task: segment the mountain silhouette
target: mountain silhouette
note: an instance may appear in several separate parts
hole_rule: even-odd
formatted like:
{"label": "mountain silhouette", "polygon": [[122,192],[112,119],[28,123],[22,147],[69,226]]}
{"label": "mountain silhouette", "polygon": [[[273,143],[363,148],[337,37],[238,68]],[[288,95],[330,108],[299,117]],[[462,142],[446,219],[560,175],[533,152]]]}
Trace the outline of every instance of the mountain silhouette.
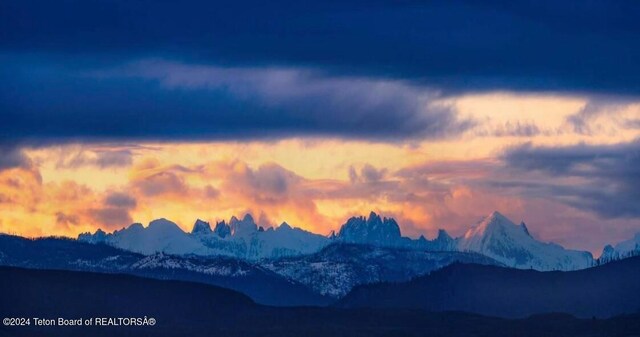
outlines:
{"label": "mountain silhouette", "polygon": [[32,270],[0,266],[0,317],[65,317],[72,318],[105,317],[140,317],[155,318],[155,326],[83,327],[42,327],[34,326],[0,327],[0,336],[25,337],[41,336],[94,337],[144,336],[157,337],[188,336],[192,337],[221,336],[247,337],[270,336],[294,337],[302,335],[307,337],[334,336],[419,336],[448,337],[489,336],[496,337],[536,337],[540,336],[577,337],[634,336],[640,334],[640,315],[627,315],[605,320],[579,319],[564,314],[540,315],[525,319],[511,320],[457,312],[442,313],[411,309],[354,309],[307,307],[271,307],[259,305],[237,292],[209,285],[178,281],[156,280],[127,275],[49,270]]}
{"label": "mountain silhouette", "polygon": [[640,256],[578,271],[558,272],[544,272],[506,268],[488,265],[466,264],[454,264],[404,283],[383,283],[356,287],[336,305],[352,308],[370,307],[379,308],[418,308],[431,311],[461,311],[493,316],[516,318],[526,317],[531,315],[561,312],[581,317],[606,317],[640,312]]}

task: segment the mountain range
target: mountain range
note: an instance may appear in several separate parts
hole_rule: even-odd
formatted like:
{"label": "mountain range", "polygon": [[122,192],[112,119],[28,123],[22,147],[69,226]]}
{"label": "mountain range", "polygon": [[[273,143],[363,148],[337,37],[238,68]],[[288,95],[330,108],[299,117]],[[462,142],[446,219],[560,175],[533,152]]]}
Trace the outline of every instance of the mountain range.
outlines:
{"label": "mountain range", "polygon": [[196,220],[191,233],[184,233],[177,224],[165,219],[154,220],[146,227],[138,223],[108,234],[99,229],[94,233],[79,234],[78,241],[94,243],[103,243],[119,248],[143,254],[164,253],[182,255],[217,256],[228,256],[252,261],[313,254],[336,242],[434,252],[471,252],[481,254],[509,267],[542,270],[573,270],[585,268],[596,264],[590,252],[565,249],[558,244],[541,242],[533,237],[524,223],[517,225],[498,212],[494,212],[473,226],[462,236],[454,238],[441,228],[436,238],[429,240],[422,236],[416,240],[402,236],[400,228],[394,219],[381,217],[373,212],[367,217],[353,217],[347,220],[337,233],[333,232],[328,236],[319,235],[284,223],[277,227],[265,229],[257,225],[251,215],[247,214],[241,220],[234,217],[227,223],[223,221],[216,224],[214,228],[202,220]]}
{"label": "mountain range", "polygon": [[[558,312],[583,317],[607,318],[618,315],[640,313],[638,280],[640,276],[640,257],[632,257],[637,247],[633,240],[610,247],[618,254],[605,261],[603,256],[594,263],[590,254],[566,249],[556,244],[540,242],[533,237],[524,223],[516,224],[495,211],[474,225],[462,236],[454,238],[442,230],[434,240],[404,238],[396,221],[373,213],[366,217],[355,217],[348,220],[336,234],[323,236],[284,224],[275,228],[261,229],[250,215],[217,223],[213,228],[203,220],[196,221],[191,232],[185,233],[174,223],[165,219],[154,220],[146,227],[138,224],[110,233],[83,234],[77,239],[51,237],[32,239],[0,234],[0,266],[40,270],[42,278],[59,281],[63,274],[101,284],[106,279],[104,286],[117,288],[131,283],[118,279],[125,274],[151,279],[190,282],[229,289],[244,294],[254,303],[242,308],[248,317],[233,319],[239,322],[249,319],[271,319],[289,315],[295,319],[304,319],[298,314],[314,311],[308,307],[319,307],[315,313],[334,319],[338,316],[355,314],[354,320],[365,323],[376,317],[396,317],[390,313],[406,312],[418,322],[425,312],[461,312],[507,318],[521,318]],[[10,278],[18,274],[14,281],[32,274],[15,269],[4,269]],[[14,291],[28,291],[12,281],[8,288]],[[68,295],[68,290],[53,287],[59,297]],[[472,324],[477,320],[465,315],[464,324]],[[24,283],[34,287],[36,281],[28,276]],[[438,319],[451,319],[458,314],[448,314]],[[75,271],[80,274],[64,274],[60,270]],[[288,311],[279,311],[274,307],[289,307]],[[228,318],[229,312],[224,310],[218,314]],[[261,305],[267,305],[271,308],[261,312]],[[92,273],[111,274],[102,278]],[[133,284],[144,284],[134,278]],[[181,285],[174,288],[183,291]]]}
{"label": "mountain range", "polygon": [[101,243],[93,244],[65,238],[48,238],[30,239],[0,234],[0,265],[37,269],[56,269],[129,274],[154,278],[200,282],[237,290],[249,296],[257,303],[280,306],[307,305],[325,305],[346,294],[356,285],[387,281],[406,281],[456,262],[502,265],[497,261],[476,253],[446,252],[430,252],[399,248],[390,248],[335,242],[312,254],[250,261],[227,256],[171,255],[163,252],[146,255],[117,248]]}
{"label": "mountain range", "polygon": [[261,261],[260,265],[264,268],[305,285],[315,292],[323,296],[335,299],[342,297],[357,285],[381,282],[385,281],[392,282],[407,281],[456,262],[496,265],[502,265],[498,262],[480,254],[474,253],[429,251],[400,248],[381,247],[356,244],[334,243],[314,254]]}
{"label": "mountain range", "polygon": [[139,222],[109,234],[99,229],[94,234],[84,233],[79,235],[77,240],[92,243],[104,243],[122,249],[145,254],[151,254],[161,252],[180,255],[221,256],[230,256],[250,260],[307,254],[317,251],[332,242],[326,237],[297,228],[293,228],[284,223],[277,227],[265,230],[257,225],[251,215],[247,214],[242,220],[232,217],[228,224],[224,221],[217,223],[213,230],[208,223],[201,220],[196,221],[191,232],[187,234],[175,223],[163,218],[151,221],[146,228]]}
{"label": "mountain range", "polygon": [[306,305],[323,305],[329,303],[332,299],[318,294],[299,282],[282,276],[258,265],[239,259],[222,256],[214,256],[210,257],[173,255],[158,253],[147,255],[128,251],[102,244],[92,244],[64,238],[49,238],[29,239],[7,235],[0,235],[0,265],[34,269],[49,269],[128,274],[159,279],[167,279],[198,282],[232,289],[245,294],[259,303],[281,306]]}

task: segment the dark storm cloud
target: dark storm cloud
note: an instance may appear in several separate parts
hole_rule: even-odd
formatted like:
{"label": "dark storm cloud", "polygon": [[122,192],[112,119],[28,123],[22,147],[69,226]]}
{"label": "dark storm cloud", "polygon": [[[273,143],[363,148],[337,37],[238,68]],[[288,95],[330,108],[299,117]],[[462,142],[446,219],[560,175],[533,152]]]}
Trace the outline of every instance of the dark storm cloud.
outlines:
{"label": "dark storm cloud", "polygon": [[186,195],[188,192],[188,186],[182,177],[176,172],[168,170],[152,174],[152,175],[141,177],[133,181],[132,187],[146,197],[151,197],[163,195]]}
{"label": "dark storm cloud", "polygon": [[135,208],[137,204],[136,199],[132,197],[127,194],[120,192],[112,192],[105,197],[105,204],[109,206],[124,208],[131,209]]}
{"label": "dark storm cloud", "polygon": [[125,193],[119,192],[109,192],[104,197],[103,203],[100,207],[87,209],[87,214],[91,220],[108,227],[122,226],[132,223],[131,211],[135,209],[137,205],[137,202],[135,198]]}
{"label": "dark storm cloud", "polygon": [[[560,2],[556,1],[439,1],[427,2],[331,1],[304,2],[294,1],[235,1],[231,2],[192,0],[178,2],[138,1],[82,1],[10,0],[0,2],[0,136],[4,142],[14,139],[44,142],[95,139],[147,139],[170,140],[277,138],[305,135],[343,137],[386,141],[413,138],[440,138],[460,133],[472,124],[459,120],[450,107],[419,107],[428,103],[414,88],[426,88],[444,94],[488,90],[520,90],[600,93],[635,96],[640,93],[639,4],[631,1]],[[162,69],[126,69],[135,75],[121,73],[100,78],[78,75],[111,69],[152,58],[171,61],[181,66]],[[248,90],[237,90],[237,82],[197,78],[197,69],[216,75],[226,68],[252,70],[258,75],[240,74]],[[313,69],[312,75],[301,74],[288,86],[260,80],[269,69]],[[392,92],[375,99],[392,82]],[[195,77],[196,86],[191,84],[182,72]],[[294,92],[270,92],[270,86]],[[165,82],[179,78],[177,87]]]}
{"label": "dark storm cloud", "polygon": [[634,1],[435,1],[386,2],[382,1],[216,1],[190,0],[177,2],[139,1],[84,1],[10,0],[0,4],[0,48],[5,51],[54,52],[74,55],[93,54],[101,61],[132,56],[170,56],[219,64],[298,65],[332,69],[345,73],[369,74],[430,81],[450,90],[501,88],[568,90],[639,93],[640,87],[640,48],[638,44],[640,5]]}
{"label": "dark storm cloud", "polygon": [[[591,135],[594,130],[593,120],[602,115],[613,115],[620,111],[630,104],[634,102],[628,98],[604,97],[591,98],[576,114],[568,116],[567,121],[569,125],[573,127],[573,131],[579,134]],[[621,123],[623,127],[630,127],[626,121]],[[599,126],[595,125],[596,129]]]}
{"label": "dark storm cloud", "polygon": [[121,208],[115,207],[103,207],[105,208],[89,209],[88,213],[92,220],[96,222],[109,228],[114,228],[118,226],[124,226],[132,223],[133,222],[132,218],[128,209]]}
{"label": "dark storm cloud", "polygon": [[[273,68],[234,68],[184,64],[162,60],[146,60],[98,69],[47,63],[33,64],[7,56],[9,66],[0,67],[0,71],[10,75],[13,81],[0,83],[0,138],[52,142],[56,141],[129,139],[134,140],[196,140],[274,138],[298,136],[322,136],[390,141],[420,138],[441,138],[458,134],[472,126],[472,121],[459,119],[452,107],[438,103],[438,92],[398,81],[332,76],[309,70]],[[131,160],[127,153],[114,153],[99,160],[98,165],[126,164]]]}
{"label": "dark storm cloud", "polygon": [[57,159],[56,168],[78,168],[86,166],[93,166],[101,169],[123,167],[130,166],[133,160],[132,158],[134,154],[132,150],[128,149],[117,149],[113,150],[97,149],[76,149],[72,148],[67,150],[61,149],[56,153]]}
{"label": "dark storm cloud", "polygon": [[79,218],[75,215],[71,215],[61,212],[57,212],[55,213],[56,223],[57,225],[65,228],[69,228],[74,225],[78,225],[80,222]]}
{"label": "dark storm cloud", "polygon": [[31,165],[31,161],[21,148],[10,144],[4,144],[0,143],[0,171],[7,169],[18,168],[26,168]]}
{"label": "dark storm cloud", "polygon": [[370,164],[365,164],[361,169],[359,174],[353,166],[349,166],[349,175],[351,183],[362,182],[367,183],[378,182],[382,180],[385,176],[387,174],[387,170],[383,168],[379,169]]}
{"label": "dark storm cloud", "polygon": [[511,122],[508,121],[503,124],[491,125],[480,128],[475,132],[476,135],[481,136],[506,137],[531,137],[543,134],[551,134],[552,132],[548,130],[543,130],[534,123],[530,122],[519,122],[521,121]]}
{"label": "dark storm cloud", "polygon": [[[627,217],[640,217],[640,156],[640,139],[631,142],[612,145],[579,145],[559,147],[535,147],[529,144],[512,148],[506,151],[503,158],[508,168],[520,172],[523,182],[506,182],[513,186],[501,186],[512,188],[518,187],[538,196],[558,199],[577,208],[593,211],[606,218]],[[542,178],[538,177],[535,183],[527,183],[526,178],[535,174],[542,174]]]}
{"label": "dark storm cloud", "polygon": [[252,195],[265,200],[276,200],[282,198],[286,198],[292,187],[301,182],[303,178],[288,170],[276,164],[267,164],[260,166],[257,170],[247,169],[238,174],[232,174],[231,183],[236,183],[247,191],[252,191]]}

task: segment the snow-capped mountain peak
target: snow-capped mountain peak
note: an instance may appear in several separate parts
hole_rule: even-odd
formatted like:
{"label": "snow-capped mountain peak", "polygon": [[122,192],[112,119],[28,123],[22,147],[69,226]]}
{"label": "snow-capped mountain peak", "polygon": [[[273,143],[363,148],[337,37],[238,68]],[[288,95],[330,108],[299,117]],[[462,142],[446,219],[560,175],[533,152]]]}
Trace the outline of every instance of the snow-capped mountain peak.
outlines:
{"label": "snow-capped mountain peak", "polygon": [[229,225],[231,230],[231,234],[235,236],[243,236],[250,235],[258,230],[258,227],[253,218],[250,214],[246,214],[242,220],[238,220],[234,215],[230,220]]}
{"label": "snow-capped mountain peak", "polygon": [[443,229],[439,229],[438,232],[438,236],[437,234],[436,240],[441,241],[449,241],[454,239],[449,235],[447,231]]}
{"label": "snow-capped mountain peak", "polygon": [[203,244],[219,254],[251,259],[271,258],[285,256],[290,256],[315,252],[331,242],[328,238],[291,226],[285,222],[276,227],[269,227],[266,231],[262,226],[258,226],[251,215],[247,214],[240,220],[234,215],[227,225],[224,221],[217,223],[212,235],[195,235]]}
{"label": "snow-capped mountain peak", "polygon": [[[177,224],[167,219],[161,218],[150,222],[146,229],[141,223],[135,223],[126,228],[114,231],[113,233],[104,235],[102,242],[123,249],[144,254],[150,254],[161,252],[184,255],[185,254],[208,255],[212,253],[208,248],[188,234],[183,231]],[[79,236],[78,240],[90,242],[95,242],[99,236],[97,231],[93,236]]]}
{"label": "snow-capped mountain peak", "polygon": [[507,218],[497,211],[495,211],[489,215],[482,220],[477,224],[473,226],[465,233],[464,238],[470,240],[476,237],[488,236],[505,230],[513,232],[517,226]]}
{"label": "snow-capped mountain peak", "polygon": [[544,243],[536,240],[530,235],[526,225],[517,225],[497,211],[492,213],[475,226],[468,230],[458,243],[458,249],[464,251],[471,251],[480,253],[495,259],[509,266],[520,268],[532,268],[540,270],[569,270],[585,268],[592,264],[592,257],[590,253],[586,252],[567,250],[556,244]]}
{"label": "snow-capped mountain peak", "polygon": [[[124,231],[128,231],[133,232],[140,231],[144,230],[144,227],[142,223],[134,223],[129,226],[125,228],[123,227],[120,231],[120,232]],[[116,232],[118,232],[117,230]]]}
{"label": "snow-capped mountain peak", "polygon": [[277,227],[277,230],[291,230],[292,228],[287,222],[283,222],[280,226]]}
{"label": "snow-capped mountain peak", "polygon": [[155,232],[164,235],[185,234],[185,232],[175,223],[169,220],[164,218],[160,218],[150,222],[147,228],[148,231]]}
{"label": "snow-capped mountain peak", "polygon": [[382,218],[374,212],[371,212],[368,218],[362,217],[352,217],[341,227],[337,236],[341,240],[351,243],[360,243],[386,245],[395,245],[397,241],[401,239],[401,234],[400,229],[396,221],[392,218]]}
{"label": "snow-capped mountain peak", "polygon": [[[176,224],[166,219],[153,220],[146,229],[142,224],[135,224],[109,234],[99,230],[94,234],[86,233],[79,235],[78,240],[94,243],[103,242],[120,248],[145,254],[160,252],[176,254],[225,255],[248,259],[262,259],[313,253],[333,242],[353,243],[383,247],[396,247],[426,251],[449,252],[455,251],[480,253],[508,266],[519,268],[532,268],[540,270],[569,270],[585,268],[593,264],[591,253],[565,249],[557,244],[540,242],[533,237],[524,222],[517,225],[499,212],[492,213],[467,231],[463,236],[454,238],[444,230],[439,230],[435,239],[429,240],[422,236],[418,239],[402,237],[399,225],[393,218],[385,218],[372,211],[368,217],[359,216],[348,219],[338,232],[328,236],[318,235],[290,225],[285,222],[276,227],[260,230],[251,215],[247,214],[240,220],[234,216],[228,223],[224,221],[218,222],[212,231],[209,224],[201,220],[196,221],[191,232],[187,234]],[[606,250],[603,256],[621,256],[619,252],[640,251],[640,233],[634,239],[617,245]]]}
{"label": "snow-capped mountain peak", "polygon": [[610,245],[605,246],[601,255],[599,259],[600,262],[607,262],[627,257],[633,256],[640,255],[640,232],[637,232],[632,238],[618,243],[614,246]]}
{"label": "snow-capped mountain peak", "polygon": [[209,223],[199,219],[197,219],[193,226],[191,233],[194,234],[199,234],[197,233],[204,234],[208,234],[212,232],[212,230]]}
{"label": "snow-capped mountain peak", "polygon": [[437,236],[434,240],[430,241],[424,240],[423,244],[426,244],[431,250],[436,251],[457,251],[457,239],[452,238],[445,229],[439,229]]}
{"label": "snow-capped mountain peak", "polygon": [[107,235],[102,229],[97,229],[94,234],[87,232],[79,234],[78,239],[80,241],[82,241],[95,244],[96,243],[101,243],[105,242]]}

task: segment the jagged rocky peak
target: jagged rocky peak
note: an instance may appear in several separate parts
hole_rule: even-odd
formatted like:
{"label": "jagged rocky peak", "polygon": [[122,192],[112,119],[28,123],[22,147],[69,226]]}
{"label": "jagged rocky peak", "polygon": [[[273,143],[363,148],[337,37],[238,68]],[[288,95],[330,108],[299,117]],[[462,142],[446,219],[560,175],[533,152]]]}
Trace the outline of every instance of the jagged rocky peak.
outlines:
{"label": "jagged rocky peak", "polygon": [[283,223],[279,225],[277,229],[280,230],[291,230],[292,228],[287,222],[283,222]]}
{"label": "jagged rocky peak", "polygon": [[371,212],[368,218],[362,217],[352,217],[342,226],[337,236],[345,242],[356,243],[391,245],[396,244],[401,238],[401,234],[400,229],[396,221],[392,218],[382,218],[374,212]]}
{"label": "jagged rocky peak", "polygon": [[229,225],[223,220],[224,221],[217,222],[214,230],[213,231],[215,234],[222,238],[224,238],[230,235],[231,235],[231,229]]}
{"label": "jagged rocky peak", "polygon": [[520,227],[525,233],[526,234],[529,236],[531,236],[526,225],[524,221],[521,221],[520,226]]}
{"label": "jagged rocky peak", "polygon": [[258,227],[251,215],[247,213],[242,220],[238,220],[234,215],[230,220],[229,225],[231,230],[231,234],[235,236],[240,235],[250,234],[257,231]]}
{"label": "jagged rocky peak", "polygon": [[438,232],[438,236],[437,234],[436,240],[444,240],[448,241],[453,239],[452,238],[445,229],[439,229]]}
{"label": "jagged rocky peak", "polygon": [[337,236],[335,230],[331,230],[329,234],[330,235],[327,235],[328,238],[332,240],[337,238]]}
{"label": "jagged rocky peak", "polygon": [[373,211],[371,211],[368,217],[368,220],[366,221],[370,221],[374,223],[379,222],[381,221],[381,217]]}
{"label": "jagged rocky peak", "polygon": [[107,233],[105,232],[101,229],[97,229],[92,235],[90,232],[85,232],[78,235],[78,240],[81,241],[91,243],[99,243],[104,242],[107,238]]}
{"label": "jagged rocky peak", "polygon": [[200,219],[197,219],[193,226],[191,233],[194,234],[208,234],[212,232],[211,228],[209,223],[204,221]]}
{"label": "jagged rocky peak", "polygon": [[609,244],[607,244],[603,249],[603,251],[600,257],[600,259],[609,259],[613,257],[615,253],[615,250],[613,246]]}
{"label": "jagged rocky peak", "polygon": [[124,227],[119,230],[115,230],[112,234],[113,235],[125,233],[142,232],[146,229],[145,228],[141,223],[134,223],[126,227]]}
{"label": "jagged rocky peak", "polygon": [[431,241],[425,240],[426,241],[419,240],[419,243],[423,245],[426,244],[428,248],[429,248],[435,251],[455,251],[457,244],[457,240],[451,237],[445,229],[439,229],[436,238]]}

